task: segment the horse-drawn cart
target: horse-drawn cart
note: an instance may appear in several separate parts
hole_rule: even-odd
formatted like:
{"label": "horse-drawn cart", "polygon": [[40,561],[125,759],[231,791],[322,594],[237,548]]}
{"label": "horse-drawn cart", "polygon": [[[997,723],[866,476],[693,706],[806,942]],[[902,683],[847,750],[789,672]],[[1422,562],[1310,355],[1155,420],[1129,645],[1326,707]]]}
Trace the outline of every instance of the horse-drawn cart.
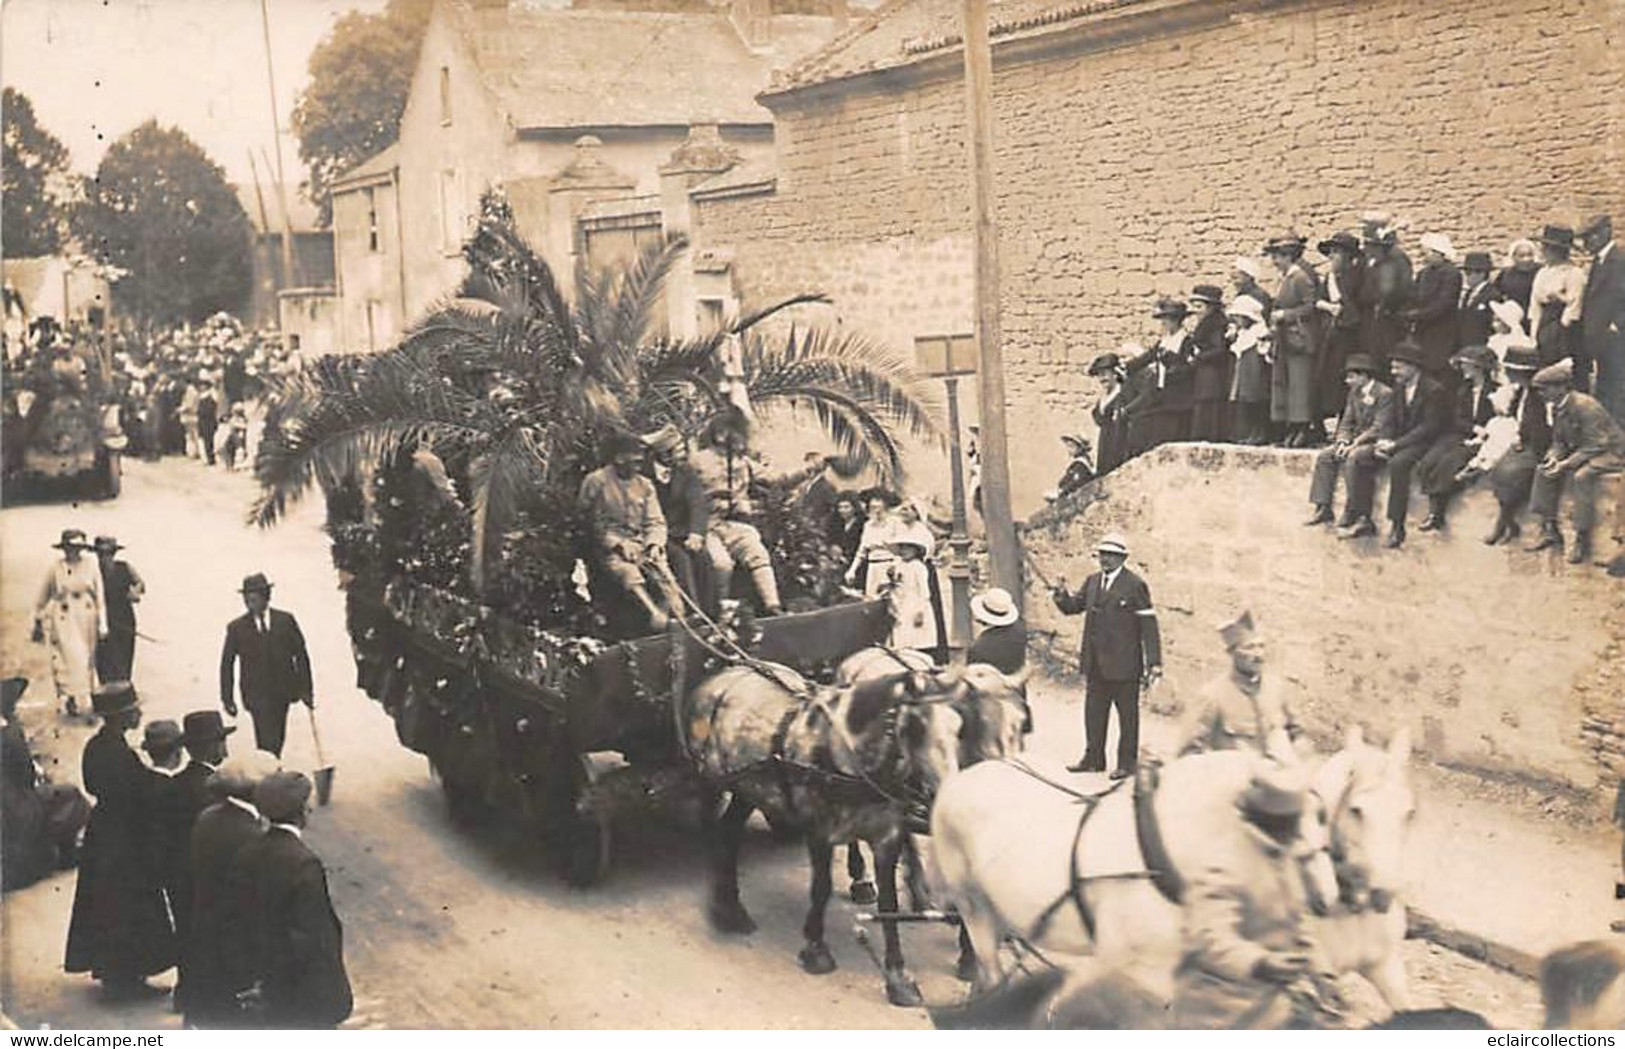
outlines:
{"label": "horse-drawn cart", "polygon": [[[575,885],[591,884],[606,873],[611,853],[611,826],[619,813],[707,797],[683,751],[674,701],[728,661],[730,644],[674,622],[667,633],[613,644],[562,636],[521,624],[444,591],[398,581],[376,595],[351,587],[348,610],[360,685],[392,715],[401,744],[429,757],[456,819],[476,819],[494,810],[520,812],[536,826],[565,878]],[[810,679],[826,680],[843,657],[885,639],[892,622],[884,601],[844,605],[757,621],[761,636],[751,655],[794,668]]]}

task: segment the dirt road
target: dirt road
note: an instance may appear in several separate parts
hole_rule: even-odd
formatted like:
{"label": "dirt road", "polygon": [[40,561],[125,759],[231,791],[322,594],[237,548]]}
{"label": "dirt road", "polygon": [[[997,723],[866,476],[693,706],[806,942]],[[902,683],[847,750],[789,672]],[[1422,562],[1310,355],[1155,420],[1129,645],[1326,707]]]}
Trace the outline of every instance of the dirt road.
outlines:
{"label": "dirt road", "polygon": [[[694,831],[651,823],[618,828],[615,865],[607,881],[589,890],[570,890],[554,878],[535,845],[510,827],[473,834],[453,829],[424,759],[399,747],[388,718],[355,687],[342,606],[314,503],[272,531],[244,527],[250,481],[183,460],[128,466],[124,495],[114,503],[10,508],[0,515],[0,667],[33,679],[22,710],[30,735],[57,775],[74,781],[87,725],[66,723],[54,710],[45,653],[27,642],[33,597],[61,527],[118,535],[150,589],[139,611],[141,632],[134,675],[150,720],[216,705],[219,648],[225,623],[242,609],[236,589],[243,575],[262,570],[277,584],[272,603],[297,615],[310,643],[324,741],[338,770],[333,806],[316,811],[306,839],[327,863],[359,1005],[349,1026],[403,1028],[907,1028],[928,1026],[924,1011],[887,1006],[877,972],[849,935],[851,905],[837,901],[828,927],[841,970],[824,978],[804,975],[794,962],[807,887],[801,851],[756,833],[746,845],[744,895],[762,929],[747,939],[717,937],[700,910],[706,871]],[[178,1026],[166,1003],[107,1007],[87,978],[61,973],[61,955],[74,884],[72,872],[5,896],[0,921],[0,1007],[23,1027],[158,1028]],[[1419,997],[1481,1010],[1503,1024],[1538,1023],[1532,987],[1515,978],[1414,943],[1408,950]],[[963,991],[952,978],[953,935],[939,926],[906,932],[910,960],[929,1000],[949,1000]],[[297,707],[290,716],[287,764],[308,770],[315,764],[309,731]],[[1040,697],[1040,723],[1071,726],[1076,717]],[[1060,753],[1076,745],[1057,736],[1040,742]],[[244,747],[251,730],[245,719],[232,744]]]}

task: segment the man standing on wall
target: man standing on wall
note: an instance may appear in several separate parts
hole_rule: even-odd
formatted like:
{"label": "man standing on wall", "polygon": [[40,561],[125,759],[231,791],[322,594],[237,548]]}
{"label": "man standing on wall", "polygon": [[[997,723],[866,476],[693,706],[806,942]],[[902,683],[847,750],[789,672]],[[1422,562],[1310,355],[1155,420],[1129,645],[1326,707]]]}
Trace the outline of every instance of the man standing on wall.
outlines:
{"label": "man standing on wall", "polygon": [[[220,693],[222,706],[233,718],[238,714],[235,677],[239,677],[243,703],[253,720],[257,748],[280,757],[285,736],[287,708],[295,701],[314,707],[311,669],[304,638],[296,620],[290,613],[269,607],[272,585],[265,575],[257,572],[245,578],[240,591],[247,611],[228,625],[220,663]],[[241,660],[241,675],[235,674],[235,664]]]}
{"label": "man standing on wall", "polygon": [[1106,535],[1096,548],[1100,570],[1088,577],[1081,589],[1072,593],[1061,579],[1051,594],[1061,613],[1085,615],[1080,652],[1080,671],[1086,679],[1085,730],[1086,743],[1084,757],[1067,768],[1073,772],[1105,772],[1105,743],[1112,707],[1117,708],[1119,723],[1117,765],[1110,775],[1115,780],[1132,776],[1138,762],[1139,691],[1156,683],[1162,675],[1159,627],[1146,583],[1126,566],[1128,551],[1125,540],[1115,533]]}

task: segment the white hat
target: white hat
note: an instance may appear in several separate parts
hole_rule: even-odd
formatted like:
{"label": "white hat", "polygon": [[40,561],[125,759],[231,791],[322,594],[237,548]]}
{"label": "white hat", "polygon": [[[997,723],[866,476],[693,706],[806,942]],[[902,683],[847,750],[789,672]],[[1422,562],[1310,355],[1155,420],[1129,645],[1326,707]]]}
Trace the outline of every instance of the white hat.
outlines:
{"label": "white hat", "polygon": [[1458,257],[1449,237],[1440,233],[1430,232],[1423,235],[1420,239],[1420,244],[1424,249],[1436,251],[1454,263]]}
{"label": "white hat", "polygon": [[1109,533],[1097,543],[1096,551],[1114,553],[1127,556],[1129,551],[1124,537],[1117,533]]}
{"label": "white hat", "polygon": [[1255,258],[1244,256],[1239,256],[1234,259],[1233,269],[1247,274],[1256,280],[1261,278],[1262,270],[1258,262]]}
{"label": "white hat", "polygon": [[1019,616],[1019,612],[1011,595],[1007,590],[1000,588],[992,588],[972,598],[970,603],[973,619],[988,626],[1002,626],[1015,622]]}
{"label": "white hat", "polygon": [[1490,309],[1493,314],[1511,329],[1516,330],[1520,328],[1524,318],[1524,312],[1519,302],[1509,299],[1490,302]]}
{"label": "white hat", "polygon": [[1242,295],[1237,297],[1225,308],[1229,316],[1244,316],[1258,323],[1264,323],[1263,305],[1256,298],[1250,295]]}

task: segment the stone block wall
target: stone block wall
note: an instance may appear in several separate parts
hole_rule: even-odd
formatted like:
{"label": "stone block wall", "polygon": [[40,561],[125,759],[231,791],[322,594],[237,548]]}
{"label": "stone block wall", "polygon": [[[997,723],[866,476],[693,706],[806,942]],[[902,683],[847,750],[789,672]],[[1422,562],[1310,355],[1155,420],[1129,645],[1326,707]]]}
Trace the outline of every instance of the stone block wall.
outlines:
{"label": "stone block wall", "polygon": [[[1407,245],[1430,228],[1449,233],[1460,250],[1500,250],[1549,221],[1574,221],[1597,209],[1625,213],[1625,5],[1616,0],[1288,0],[1271,6],[1213,2],[1210,27],[1088,50],[1086,30],[1059,30],[1047,55],[996,53],[994,79],[1003,317],[1010,408],[1022,417],[1024,463],[1015,472],[1017,512],[1031,511],[1062,468],[1061,432],[1088,428],[1086,361],[1126,339],[1151,337],[1156,295],[1227,277],[1233,256],[1254,252],[1270,232],[1291,225],[1313,238],[1350,226],[1373,206],[1392,209],[1410,221]],[[972,312],[963,92],[954,66],[945,76],[871,78],[770,99],[778,124],[778,189],[772,195],[712,201],[701,208],[697,241],[737,252],[736,274],[746,293],[769,295],[821,284],[850,321],[904,347],[924,328],[969,330]],[[1078,33],[1079,46],[1066,48],[1062,32]]]}
{"label": "stone block wall", "polygon": [[[1493,496],[1482,489],[1466,493],[1443,536],[1414,533],[1401,551],[1380,550],[1375,540],[1340,542],[1329,529],[1303,527],[1313,452],[1181,444],[1159,448],[1033,518],[1022,537],[1031,560],[1025,606],[1042,657],[1064,672],[1074,671],[1081,619],[1059,615],[1036,574],[1078,585],[1095,568],[1092,549],[1106,531],[1123,532],[1131,548],[1131,566],[1148,581],[1163,631],[1167,678],[1149,702],[1166,712],[1178,711],[1201,684],[1229,666],[1215,627],[1250,608],[1269,641],[1268,672],[1286,681],[1311,732],[1329,740],[1352,720],[1384,736],[1403,723],[1411,726],[1421,754],[1436,763],[1607,795],[1625,768],[1625,583],[1597,567],[1568,566],[1559,555],[1481,544],[1496,514]],[[1613,484],[1602,511],[1625,534],[1625,484]]]}

